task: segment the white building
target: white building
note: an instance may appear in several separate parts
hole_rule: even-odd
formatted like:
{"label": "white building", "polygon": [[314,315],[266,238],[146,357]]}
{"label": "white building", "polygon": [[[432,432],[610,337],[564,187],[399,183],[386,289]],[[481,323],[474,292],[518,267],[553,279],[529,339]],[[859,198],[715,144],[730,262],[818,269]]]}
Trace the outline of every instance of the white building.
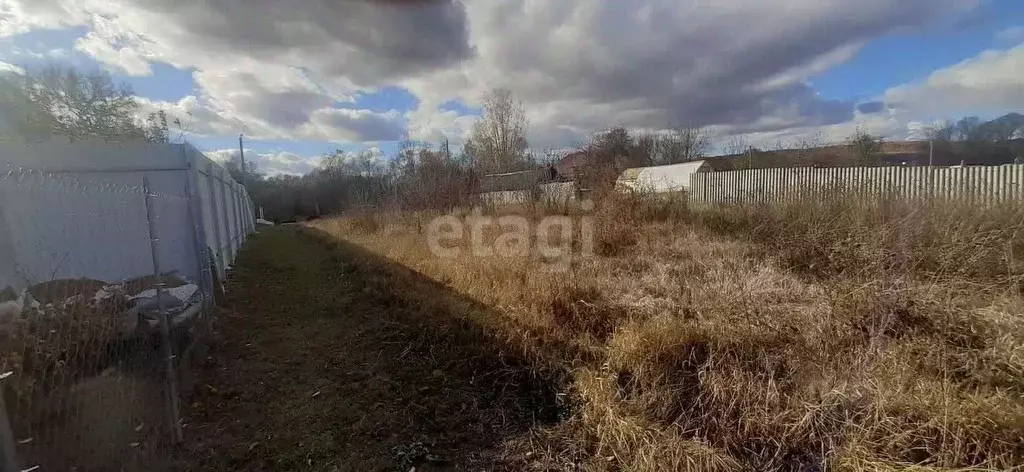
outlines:
{"label": "white building", "polygon": [[688,190],[690,185],[690,176],[697,172],[706,172],[711,170],[706,161],[694,161],[685,163],[648,167],[631,168],[624,170],[617,180],[616,187],[621,190],[649,191],[657,193]]}

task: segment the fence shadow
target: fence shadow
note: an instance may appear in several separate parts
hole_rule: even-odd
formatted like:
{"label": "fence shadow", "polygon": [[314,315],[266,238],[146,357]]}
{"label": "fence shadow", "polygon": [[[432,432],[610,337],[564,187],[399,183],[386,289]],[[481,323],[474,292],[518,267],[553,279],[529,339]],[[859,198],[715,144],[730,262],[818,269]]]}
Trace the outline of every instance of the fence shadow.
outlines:
{"label": "fence shadow", "polygon": [[499,341],[463,315],[493,310],[407,268],[311,228],[282,227],[263,231],[243,250],[232,278],[222,325],[223,341],[216,346],[213,362],[199,377],[203,385],[193,401],[187,430],[190,468],[205,470],[246,469],[358,470],[458,468],[476,470],[502,468],[501,442],[536,425],[557,422],[567,415],[556,379],[538,374],[529,364],[503,350]]}

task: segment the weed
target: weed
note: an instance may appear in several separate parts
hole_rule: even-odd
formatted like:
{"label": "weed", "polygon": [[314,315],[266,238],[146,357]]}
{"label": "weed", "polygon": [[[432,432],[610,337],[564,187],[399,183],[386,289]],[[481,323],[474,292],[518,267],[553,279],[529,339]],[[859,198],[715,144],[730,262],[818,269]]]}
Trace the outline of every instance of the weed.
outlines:
{"label": "weed", "polygon": [[[774,205],[735,205],[686,210],[678,202],[653,196],[605,194],[595,210],[595,255],[580,260],[569,276],[542,272],[534,256],[476,257],[467,251],[452,260],[432,256],[421,233],[399,222],[373,232],[339,232],[351,219],[313,223],[315,227],[406,267],[492,309],[470,319],[538,370],[560,370],[572,380],[567,391],[576,407],[568,421],[534,430],[529,441],[509,440],[507,453],[525,468],[540,470],[779,470],[943,468],[1007,469],[1024,464],[1024,402],[1020,402],[1024,369],[1024,303],[1020,289],[1024,273],[1024,205],[970,206],[950,202],[866,201],[840,194]],[[377,215],[394,222],[430,216]]]}

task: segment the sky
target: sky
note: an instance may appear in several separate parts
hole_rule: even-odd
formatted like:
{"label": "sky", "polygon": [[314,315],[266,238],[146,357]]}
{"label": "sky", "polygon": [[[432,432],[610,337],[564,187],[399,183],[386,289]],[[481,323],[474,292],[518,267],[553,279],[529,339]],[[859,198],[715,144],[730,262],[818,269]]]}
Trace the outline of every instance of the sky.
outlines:
{"label": "sky", "polygon": [[615,126],[638,130],[659,130],[677,126],[704,127],[715,135],[716,150],[735,140],[762,147],[805,140],[840,142],[858,129],[894,140],[919,138],[927,123],[969,115],[991,118],[1024,108],[1024,2],[1017,0],[453,0],[407,2],[225,0],[0,0],[0,71],[19,72],[57,63],[87,70],[103,69],[133,88],[144,111],[163,109],[183,123],[171,129],[172,138],[186,140],[216,159],[230,158],[244,134],[247,157],[261,172],[299,174],[312,170],[324,152],[368,150],[385,160],[403,139],[437,145],[446,140],[457,150],[481,113],[481,100],[489,89],[508,88],[524,103],[530,123],[529,142],[533,150],[567,149],[584,143],[595,132]]}

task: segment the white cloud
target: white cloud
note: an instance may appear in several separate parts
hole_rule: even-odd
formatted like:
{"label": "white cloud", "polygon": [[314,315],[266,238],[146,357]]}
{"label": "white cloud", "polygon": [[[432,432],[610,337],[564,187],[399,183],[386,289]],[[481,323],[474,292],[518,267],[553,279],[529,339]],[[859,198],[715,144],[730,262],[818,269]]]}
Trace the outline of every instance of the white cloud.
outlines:
{"label": "white cloud", "polygon": [[967,110],[995,113],[1024,109],[1024,87],[1021,82],[1024,69],[1024,44],[1007,50],[990,50],[955,65],[935,71],[924,80],[891,88],[884,93],[884,100],[889,107],[918,117],[939,118]]}
{"label": "white cloud", "polygon": [[328,108],[322,108],[313,112],[310,121],[300,128],[300,134],[311,139],[320,139],[339,142],[369,142],[392,141],[401,139],[404,131],[400,114],[394,111],[383,113],[379,113],[367,110],[363,110]]}
{"label": "white cloud", "polygon": [[130,76],[147,76],[153,74],[149,62],[141,53],[131,46],[118,47],[110,38],[103,38],[93,31],[75,42],[75,49],[84,52],[100,62],[112,66]]}
{"label": "white cloud", "polygon": [[467,138],[473,124],[478,118],[474,115],[462,115],[452,110],[443,110],[437,107],[429,108],[421,105],[418,109],[411,111],[408,115],[408,134],[410,139],[417,141],[422,141],[434,143],[440,143],[448,139],[451,149],[459,149]]}
{"label": "white cloud", "polygon": [[775,131],[745,133],[740,129],[726,127],[719,129],[725,142],[731,135],[741,135],[749,145],[770,149],[779,143],[788,144],[796,142],[818,140],[825,143],[842,142],[859,128],[863,131],[894,140],[923,139],[925,129],[937,120],[957,117],[964,114],[981,114],[993,116],[1024,109],[1024,89],[1021,85],[1021,73],[1024,69],[1024,44],[1010,49],[985,51],[974,57],[948,67],[937,70],[920,80],[892,87],[884,92],[877,102],[867,102],[878,106],[878,113],[856,113],[850,121],[830,125],[802,127],[784,127]]}
{"label": "white cloud", "polygon": [[723,132],[715,142],[722,146],[735,136],[741,137],[743,142],[760,149],[768,149],[798,147],[803,144],[820,145],[842,143],[858,130],[891,140],[902,140],[914,138],[906,121],[898,115],[887,112],[871,114],[862,114],[858,112],[853,119],[847,122],[823,126],[812,126],[788,128],[776,131],[744,133]]}
{"label": "white cloud", "polygon": [[181,132],[203,136],[214,135],[229,135],[241,132],[254,137],[272,133],[268,130],[254,132],[247,123],[221,115],[200,103],[197,97],[190,95],[174,102],[145,99],[140,97],[137,101],[140,105],[139,116],[145,116],[152,112],[162,110],[167,113],[172,135]]}
{"label": "white cloud", "polygon": [[33,51],[18,47],[13,46],[5,51],[5,56],[9,58],[14,58],[28,62],[39,62],[53,60],[63,60],[67,59],[68,53],[65,49],[56,48],[45,51]]}
{"label": "white cloud", "polygon": [[[0,37],[41,27],[83,25],[91,30],[76,46],[100,61],[131,74],[146,75],[155,60],[193,71],[200,93],[173,103],[147,102],[147,106],[169,105],[175,114],[191,109],[194,131],[211,134],[243,133],[255,137],[363,142],[394,139],[406,129],[412,139],[461,141],[475,118],[439,108],[446,100],[459,99],[474,105],[490,87],[508,87],[525,102],[531,122],[531,145],[539,148],[570,145],[583,140],[590,131],[616,125],[645,128],[685,125],[710,126],[733,133],[791,134],[806,129],[837,129],[867,120],[887,123],[899,117],[860,116],[852,103],[818,97],[807,78],[849,59],[867,42],[883,34],[917,27],[974,7],[979,0],[775,0],[690,1],[670,0],[563,0],[555,2],[535,0],[440,0],[407,6],[321,0],[298,2],[253,2],[237,0],[194,2],[111,0],[0,0]],[[419,100],[418,108],[406,114],[335,108],[356,94],[395,84],[408,88]]]}
{"label": "white cloud", "polygon": [[[291,152],[283,151],[258,153],[246,148],[245,153],[247,168],[251,168],[258,172],[269,176],[280,175],[303,175],[314,169],[319,161],[320,157],[304,157]],[[239,158],[238,149],[220,149],[203,153],[216,162],[223,163],[233,161],[237,162]]]}
{"label": "white cloud", "polygon": [[469,55],[463,9],[456,3],[443,1],[409,8],[375,6],[360,2],[316,1],[293,5],[226,0],[186,5],[168,1],[140,2],[128,0],[0,0],[0,36],[18,34],[32,29],[82,25],[90,31],[76,43],[76,49],[105,64],[131,75],[150,75],[150,64],[158,60],[183,69],[196,69],[194,77],[200,91],[194,100],[193,121],[198,121],[200,114],[211,121],[193,127],[212,131],[227,128],[255,136],[282,138],[312,138],[343,142],[396,139],[403,121],[396,114],[334,108],[335,102],[349,100],[358,90],[369,90],[400,77],[450,65]]}
{"label": "white cloud", "polygon": [[24,69],[15,65],[0,61],[0,74],[12,74],[21,75],[25,73]]}
{"label": "white cloud", "polygon": [[308,116],[295,113],[288,108],[291,98],[301,99],[302,93],[291,96],[287,93],[272,95],[257,104],[271,108],[281,106],[285,115],[269,114],[277,117],[278,122],[269,122],[250,114],[246,110],[243,97],[239,97],[238,102],[225,109],[218,109],[195,96],[187,96],[175,102],[159,101],[140,98],[140,115],[144,116],[151,112],[163,110],[168,114],[172,135],[180,131],[201,136],[243,134],[254,139],[298,139],[321,140],[339,143],[365,143],[396,140],[402,137],[402,116],[396,112],[378,113],[370,110],[342,109],[327,107],[311,109]]}
{"label": "white cloud", "polygon": [[72,15],[75,17],[69,24],[61,20],[68,15],[63,5],[47,0],[40,0],[36,2],[24,2],[17,0],[0,0],[0,37],[12,36],[30,31],[39,28],[55,28],[71,24],[75,24],[79,15]]}
{"label": "white cloud", "polygon": [[548,2],[471,0],[467,2],[471,44],[478,54],[458,67],[417,75],[402,82],[416,94],[428,110],[447,99],[456,98],[475,104],[488,88],[500,86],[509,88],[525,101],[534,133],[530,142],[541,147],[584,137],[586,131],[617,125],[654,129],[671,125],[725,126],[760,131],[841,123],[854,119],[854,103],[822,99],[806,81],[809,77],[849,59],[865,42],[887,33],[923,25],[935,19],[973,7],[976,1],[872,0],[858,2],[794,0],[779,1],[683,2],[676,0],[628,0],[613,2],[573,1]]}

